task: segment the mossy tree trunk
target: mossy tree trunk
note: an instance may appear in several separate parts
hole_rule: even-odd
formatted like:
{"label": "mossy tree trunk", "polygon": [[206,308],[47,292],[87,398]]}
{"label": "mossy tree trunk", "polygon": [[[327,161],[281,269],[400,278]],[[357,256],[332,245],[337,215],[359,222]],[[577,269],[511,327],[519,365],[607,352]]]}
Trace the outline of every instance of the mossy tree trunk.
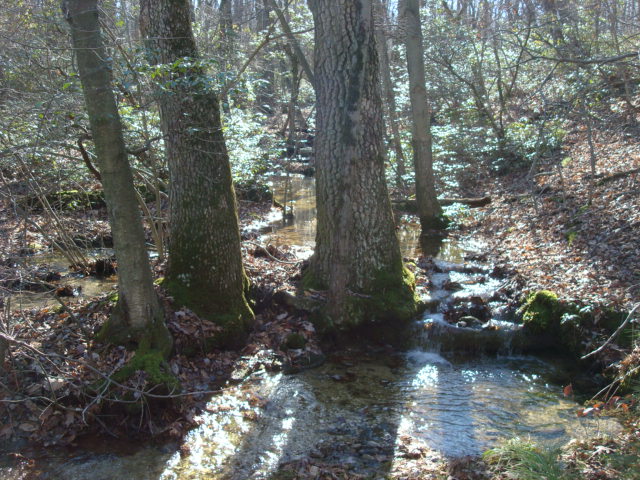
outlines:
{"label": "mossy tree trunk", "polygon": [[442,211],[436,196],[433,168],[431,127],[430,123],[431,111],[426,89],[423,43],[420,21],[418,0],[400,0],[400,14],[403,21],[407,61],[407,67],[409,75],[410,98],[413,128],[412,135],[412,142],[414,163],[417,206],[422,228],[427,229],[442,226]]}
{"label": "mossy tree trunk", "polygon": [[107,339],[117,343],[131,341],[144,342],[145,348],[153,348],[168,356],[171,349],[171,338],[164,322],[163,312],[153,286],[143,229],[131,172],[122,133],[122,127],[111,85],[111,68],[101,40],[97,0],[65,0],[62,4],[63,12],[71,27],[71,34],[97,156],[118,264],[119,298],[111,319],[103,331]]}
{"label": "mossy tree trunk", "polygon": [[315,67],[317,106],[315,153],[317,172],[317,227],[316,248],[304,280],[305,286],[328,289],[330,297],[327,314],[333,325],[339,329],[359,326],[368,321],[387,326],[410,318],[416,310],[410,275],[403,266],[385,179],[383,144],[382,110],[379,89],[377,49],[374,37],[372,4],[370,0],[309,0],[315,26]]}
{"label": "mossy tree trunk", "polygon": [[140,21],[151,65],[162,65],[156,91],[170,174],[170,219],[169,256],[166,286],[178,305],[185,305],[200,315],[226,328],[219,338],[219,346],[235,347],[242,342],[253,319],[253,314],[245,298],[248,282],[242,263],[235,193],[233,189],[229,161],[221,124],[219,102],[204,68],[200,65],[190,21],[189,0],[141,0]]}

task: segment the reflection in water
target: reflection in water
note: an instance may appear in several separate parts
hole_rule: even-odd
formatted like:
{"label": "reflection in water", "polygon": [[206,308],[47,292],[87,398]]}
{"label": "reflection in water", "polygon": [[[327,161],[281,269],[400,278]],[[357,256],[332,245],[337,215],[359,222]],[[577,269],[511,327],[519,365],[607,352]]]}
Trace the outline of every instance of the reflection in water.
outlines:
{"label": "reflection in water", "polygon": [[575,413],[578,406],[575,402],[562,398],[560,390],[545,383],[544,376],[552,374],[552,366],[531,358],[505,358],[449,362],[443,359],[435,360],[436,354],[420,351],[409,352],[409,370],[415,372],[411,384],[401,384],[411,404],[400,426],[400,433],[414,436],[423,440],[432,448],[450,456],[477,455],[500,440],[518,436],[549,445],[561,444],[572,438],[580,438],[589,433],[595,434],[599,428],[616,430],[616,422],[579,419]]}
{"label": "reflection in water", "polygon": [[[316,214],[315,179],[292,174],[290,177],[282,176],[271,176],[271,184],[275,200],[282,204],[287,200],[287,212],[293,213],[293,219],[278,218],[270,223],[271,230],[268,234],[270,238],[270,243],[276,246],[287,245],[303,248],[309,250],[315,246]],[[285,192],[288,182],[289,190]]]}
{"label": "reflection in water", "polygon": [[562,397],[560,388],[548,385],[544,379],[555,373],[552,365],[530,357],[472,360],[443,357],[434,353],[415,350],[403,356],[383,356],[348,366],[338,363],[329,363],[319,368],[291,376],[258,372],[242,384],[212,398],[198,428],[189,433],[185,441],[188,448],[170,454],[156,447],[148,447],[131,456],[85,454],[66,461],[47,459],[47,478],[87,479],[118,478],[117,472],[129,472],[127,478],[162,480],[211,479],[239,480],[267,478],[278,465],[298,458],[319,455],[327,462],[351,466],[356,472],[383,475],[390,463],[402,461],[397,450],[399,439],[406,435],[417,439],[432,449],[434,455],[456,456],[478,454],[499,440],[521,435],[550,446],[590,434],[617,430],[617,423],[603,419],[598,422],[576,417],[577,404]]}
{"label": "reflection in water", "polygon": [[[287,212],[293,211],[293,219],[283,219],[281,214],[276,215],[269,224],[270,230],[267,234],[269,238],[269,243],[276,245],[287,245],[303,249],[305,256],[309,256],[315,244],[316,217],[315,179],[298,175],[292,175],[288,177],[283,175],[275,175],[271,177],[271,187],[274,193],[274,199],[282,205],[287,198]],[[465,251],[455,242],[439,234],[427,235],[421,235],[421,227],[415,216],[402,216],[398,236],[403,256],[413,258],[423,255],[431,256],[455,262],[462,262]]]}
{"label": "reflection in water", "polygon": [[[112,289],[117,283],[117,276],[108,277],[86,276],[78,274],[69,273],[69,262],[64,256],[58,253],[44,253],[20,259],[28,266],[36,266],[43,271],[59,273],[62,277],[61,281],[53,282],[54,285],[68,285],[77,293],[76,297],[63,298],[66,304],[71,303],[82,297],[88,298],[104,294]],[[33,292],[25,290],[11,295],[8,300],[11,310],[37,309],[59,305],[52,292]],[[84,252],[87,257],[92,260],[111,257],[114,253],[112,249],[92,249]]]}

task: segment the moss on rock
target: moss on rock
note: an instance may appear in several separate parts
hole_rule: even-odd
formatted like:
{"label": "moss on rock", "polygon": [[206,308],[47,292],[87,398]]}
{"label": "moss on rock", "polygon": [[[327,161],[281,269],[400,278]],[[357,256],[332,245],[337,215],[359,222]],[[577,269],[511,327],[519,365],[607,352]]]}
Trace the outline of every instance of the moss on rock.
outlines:
{"label": "moss on rock", "polygon": [[301,349],[305,347],[307,342],[306,338],[300,333],[295,332],[289,334],[282,343],[282,349],[285,350],[291,349],[295,350],[297,349]]}
{"label": "moss on rock", "polygon": [[529,295],[524,304],[518,312],[522,315],[522,319],[525,329],[537,334],[544,333],[549,333],[553,330],[557,330],[563,313],[560,304],[558,297],[555,293],[547,290],[540,290]]}

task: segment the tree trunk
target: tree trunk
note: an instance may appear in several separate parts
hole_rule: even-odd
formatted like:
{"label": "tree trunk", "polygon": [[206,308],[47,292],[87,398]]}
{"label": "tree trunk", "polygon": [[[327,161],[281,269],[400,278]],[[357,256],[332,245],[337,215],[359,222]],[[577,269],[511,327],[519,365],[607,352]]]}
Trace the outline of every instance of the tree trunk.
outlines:
{"label": "tree trunk", "polygon": [[315,63],[317,106],[315,153],[317,172],[317,226],[316,249],[303,280],[304,287],[329,289],[327,313],[330,328],[345,329],[366,326],[366,333],[387,342],[398,340],[401,328],[416,312],[412,275],[403,266],[385,179],[381,103],[379,90],[377,53],[374,36],[371,0],[309,0],[315,26]]}
{"label": "tree trunk", "polygon": [[[259,110],[270,116],[274,114],[275,74],[274,70],[275,68],[274,63],[269,54],[272,50],[271,45],[266,45],[259,54],[257,64],[260,77],[264,82],[259,83],[256,87],[256,103]],[[257,32],[265,32],[270,26],[270,9],[269,0],[256,1],[256,16]]]}
{"label": "tree trunk", "polygon": [[[232,67],[234,54],[235,35],[233,25],[232,4],[232,0],[220,0],[219,9],[220,20],[219,25],[219,31],[220,45],[219,49],[220,59],[220,63],[223,67],[222,88],[222,93],[221,98],[223,110],[227,115],[230,111],[230,100],[227,91],[227,78]],[[182,0],[177,2],[182,4]]]}
{"label": "tree trunk", "polygon": [[303,69],[308,80],[315,89],[315,77],[307,59],[302,50],[298,41],[294,35],[284,14],[284,13],[275,0],[268,0],[271,7],[276,14],[283,30],[293,51],[298,58],[299,62]]}
{"label": "tree trunk", "polygon": [[376,0],[375,9],[379,17],[376,29],[376,38],[380,63],[380,70],[385,101],[383,105],[391,132],[391,142],[395,151],[396,167],[396,186],[400,191],[404,191],[406,187],[404,176],[406,175],[406,162],[401,142],[397,116],[397,110],[391,75],[391,71],[387,41],[387,33],[384,27],[387,21],[386,8],[381,4],[380,0]]}
{"label": "tree trunk", "polygon": [[225,331],[212,340],[212,346],[236,347],[244,341],[253,316],[245,298],[248,282],[242,264],[235,193],[233,189],[229,161],[222,130],[218,97],[211,91],[206,73],[198,63],[198,56],[191,28],[188,0],[141,0],[141,29],[145,38],[151,65],[164,65],[171,70],[159,79],[157,94],[170,174],[170,219],[169,260],[165,285],[177,304],[187,306],[198,314],[223,326]]}
{"label": "tree trunk", "polygon": [[442,213],[435,190],[432,155],[432,140],[430,128],[430,118],[431,114],[429,102],[427,98],[422,36],[419,13],[418,0],[402,0],[400,5],[401,11],[401,17],[404,21],[406,50],[410,89],[410,95],[413,129],[413,136],[412,140],[416,186],[416,197],[418,205],[418,214],[423,229],[443,227]]}
{"label": "tree trunk", "polygon": [[111,85],[111,68],[105,59],[108,58],[102,44],[98,13],[97,0],[65,0],[62,5],[63,11],[71,27],[72,40],[82,84],[100,171],[118,263],[119,299],[111,319],[102,333],[106,339],[117,343],[135,341],[160,351],[164,355],[169,355],[172,345],[171,337],[164,322],[164,315],[153,286],[142,223],[123,137],[121,123]]}

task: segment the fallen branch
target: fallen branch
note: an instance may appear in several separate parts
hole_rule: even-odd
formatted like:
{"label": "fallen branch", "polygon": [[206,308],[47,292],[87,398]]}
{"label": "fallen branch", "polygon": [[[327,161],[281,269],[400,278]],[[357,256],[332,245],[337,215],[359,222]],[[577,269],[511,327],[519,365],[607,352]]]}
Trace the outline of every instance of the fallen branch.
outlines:
{"label": "fallen branch", "polygon": [[581,360],[584,360],[599,353],[605,349],[610,343],[614,341],[616,337],[620,334],[631,320],[636,310],[640,307],[640,303],[637,303],[631,310],[626,318],[623,322],[618,328],[600,347],[593,351],[581,357]]}
{"label": "fallen branch", "polygon": [[256,247],[262,249],[267,255],[269,257],[273,260],[280,263],[286,264],[290,264],[294,265],[300,263],[301,261],[302,260],[292,261],[287,261],[281,260],[277,258],[268,251],[268,248],[260,244],[251,241],[245,240],[247,241],[243,241],[243,243],[248,243],[255,246]]}
{"label": "fallen branch", "polygon": [[619,179],[633,174],[640,173],[640,168],[636,168],[629,170],[615,173],[602,178],[597,182],[598,185],[602,185],[611,181]]}
{"label": "fallen branch", "polygon": [[[442,198],[437,200],[441,206],[446,206],[454,204],[463,204],[473,208],[485,206],[491,203],[491,197],[487,196],[482,197],[473,198]],[[417,211],[417,204],[416,200],[410,199],[405,200],[393,200],[392,203],[395,208],[406,211],[415,212]]]}

